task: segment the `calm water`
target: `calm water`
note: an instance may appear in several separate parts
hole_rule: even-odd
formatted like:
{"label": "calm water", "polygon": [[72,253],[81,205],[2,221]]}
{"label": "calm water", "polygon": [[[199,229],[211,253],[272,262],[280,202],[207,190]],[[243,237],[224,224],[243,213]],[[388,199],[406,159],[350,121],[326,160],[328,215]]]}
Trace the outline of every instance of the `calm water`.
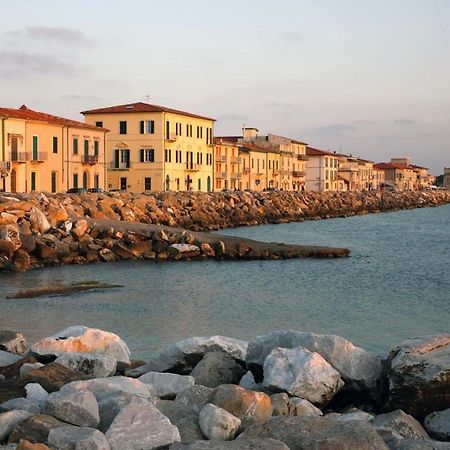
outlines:
{"label": "calm water", "polygon": [[[71,325],[82,324],[115,332],[124,338],[131,348],[135,357],[146,358],[168,344],[188,336],[222,334],[235,337],[246,338],[275,329],[296,329],[341,335],[374,352],[386,352],[390,346],[407,337],[450,331],[450,205],[443,207],[330,220],[227,230],[223,233],[268,241],[280,241],[292,243],[343,246],[351,249],[353,255],[348,259],[233,262],[147,263],[138,262],[59,267],[36,270],[22,274],[1,273],[0,327],[23,331],[31,342]],[[44,287],[54,283],[66,283],[93,280],[123,284],[121,289],[49,298],[6,300],[5,295],[29,287]]]}

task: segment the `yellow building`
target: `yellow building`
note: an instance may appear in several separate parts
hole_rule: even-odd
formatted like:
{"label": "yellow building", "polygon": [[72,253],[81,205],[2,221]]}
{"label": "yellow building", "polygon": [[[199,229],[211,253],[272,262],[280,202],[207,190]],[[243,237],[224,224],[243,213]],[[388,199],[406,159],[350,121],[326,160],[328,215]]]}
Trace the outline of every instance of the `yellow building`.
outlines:
{"label": "yellow building", "polygon": [[227,141],[226,138],[215,138],[214,162],[215,164],[215,183],[214,190],[219,191],[224,189],[241,190],[242,188],[242,173],[241,169],[242,165],[242,158],[240,155],[240,146],[235,141],[231,140]]}
{"label": "yellow building", "polygon": [[108,189],[121,189],[135,192],[169,190],[177,190],[212,191],[214,186],[213,133],[214,119],[161,106],[140,102],[91,110],[82,112],[87,123],[111,129],[107,142],[108,174]]}
{"label": "yellow building", "polygon": [[385,178],[385,174],[384,170],[380,169],[378,169],[374,166],[376,166],[375,164],[373,167],[373,189],[380,190],[384,187],[386,182]]}
{"label": "yellow building", "polygon": [[0,142],[1,148],[0,157],[2,177],[1,189],[5,191],[22,193],[34,191],[61,192],[73,187],[92,188],[96,187],[105,188],[105,134],[108,130],[68,119],[32,110],[24,105],[18,109],[8,108],[0,108]]}
{"label": "yellow building", "polygon": [[358,165],[358,171],[359,181],[358,179],[359,186],[359,190],[370,190],[375,189],[374,178],[373,168],[374,162],[372,161],[362,159],[358,157],[357,161]]}
{"label": "yellow building", "polygon": [[335,153],[317,149],[310,147],[306,147],[306,153],[308,160],[307,166],[306,189],[309,190],[318,192],[331,191],[337,191],[340,187],[338,176],[338,157]]}

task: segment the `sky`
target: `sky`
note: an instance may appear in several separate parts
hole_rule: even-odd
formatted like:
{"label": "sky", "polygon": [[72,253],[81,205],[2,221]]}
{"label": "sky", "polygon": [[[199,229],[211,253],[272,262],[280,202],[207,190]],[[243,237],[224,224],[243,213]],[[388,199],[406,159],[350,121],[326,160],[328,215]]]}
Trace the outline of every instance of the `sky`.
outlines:
{"label": "sky", "polygon": [[335,150],[379,162],[395,157],[410,156],[415,164],[426,166],[435,174],[443,173],[443,166],[450,166],[450,0],[239,0],[216,1],[186,0],[79,0],[75,3],[61,0],[17,0],[2,4],[0,18],[0,106],[15,107],[25,104],[32,109],[81,120],[80,111],[97,107],[143,101],[217,118],[215,135],[238,135],[243,126],[259,128],[260,134],[273,133],[297,139],[317,148]]}

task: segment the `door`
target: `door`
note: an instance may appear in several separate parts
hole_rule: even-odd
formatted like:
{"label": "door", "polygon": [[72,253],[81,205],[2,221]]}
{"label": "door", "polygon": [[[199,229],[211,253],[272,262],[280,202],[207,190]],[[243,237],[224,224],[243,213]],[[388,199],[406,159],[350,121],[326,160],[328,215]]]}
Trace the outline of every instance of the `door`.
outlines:
{"label": "door", "polygon": [[10,175],[11,177],[10,181],[11,185],[11,191],[12,193],[16,193],[17,191],[17,187],[16,182],[17,184],[17,179],[16,170],[14,169],[13,168]]}
{"label": "door", "polygon": [[120,180],[120,189],[122,190],[126,190],[127,188],[127,178],[125,177],[121,177]]}
{"label": "door", "polygon": [[18,159],[18,138],[16,137],[11,137],[11,160],[13,161],[17,161]]}

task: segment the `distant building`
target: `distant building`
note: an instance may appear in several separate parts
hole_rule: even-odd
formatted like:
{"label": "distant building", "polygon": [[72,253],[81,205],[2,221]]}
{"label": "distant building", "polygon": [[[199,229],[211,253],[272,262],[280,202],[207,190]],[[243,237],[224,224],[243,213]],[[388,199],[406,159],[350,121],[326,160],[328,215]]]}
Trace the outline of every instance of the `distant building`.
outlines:
{"label": "distant building", "polygon": [[443,185],[449,192],[450,190],[450,168],[445,168],[444,171]]}
{"label": "distant building", "polygon": [[0,188],[5,191],[24,193],[33,191],[62,192],[74,187],[92,188],[96,187],[105,188],[105,135],[108,130],[102,127],[98,127],[45,113],[34,111],[23,105],[18,109],[0,107],[0,161],[1,183]]}
{"label": "distant building", "polygon": [[[315,192],[334,191],[339,190],[340,186],[338,178],[339,163],[337,153],[326,151],[310,147],[306,147],[306,154],[308,158],[306,180],[306,190],[317,191]],[[348,190],[350,189],[344,188],[342,190]]]}
{"label": "distant building", "polygon": [[86,122],[92,125],[104,126],[110,129],[107,142],[108,176],[108,188],[128,190],[134,192],[170,190],[181,191],[212,191],[214,187],[213,134],[214,119],[162,106],[139,102],[84,111]]}
{"label": "distant building", "polygon": [[214,158],[215,170],[215,183],[214,190],[219,191],[225,189],[239,190],[242,189],[242,180],[243,176],[242,169],[242,158],[240,154],[240,149],[241,145],[232,140],[227,141],[226,138],[215,138]]}

